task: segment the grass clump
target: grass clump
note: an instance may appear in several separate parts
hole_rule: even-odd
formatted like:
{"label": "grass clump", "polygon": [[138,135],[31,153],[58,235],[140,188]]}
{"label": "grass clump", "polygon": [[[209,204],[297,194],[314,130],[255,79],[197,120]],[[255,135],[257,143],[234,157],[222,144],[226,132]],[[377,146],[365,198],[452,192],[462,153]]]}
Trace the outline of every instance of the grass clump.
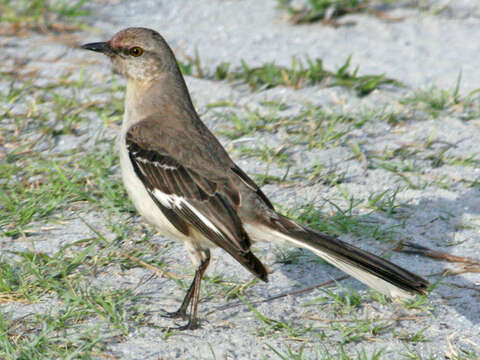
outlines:
{"label": "grass clump", "polygon": [[442,89],[434,86],[424,89],[416,90],[412,95],[400,100],[400,104],[404,105],[418,112],[423,113],[425,118],[437,118],[442,114],[447,113],[457,113],[461,119],[466,121],[478,118],[480,112],[478,94],[480,93],[480,89],[476,89],[463,96],[460,93],[462,77],[461,71],[458,76],[454,87],[449,89]]}
{"label": "grass clump", "polygon": [[90,14],[84,7],[88,0],[77,0],[73,1],[57,0],[0,0],[0,24],[5,23],[13,26],[13,30],[17,30],[20,28],[34,30],[74,30],[77,26],[74,24],[67,24],[67,20],[71,21],[74,18]]}
{"label": "grass clump", "polygon": [[385,5],[389,5],[399,3],[404,6],[418,7],[419,9],[424,10],[417,0],[412,0],[408,2],[401,2],[398,0],[306,0],[302,6],[292,6],[290,0],[277,0],[279,7],[288,13],[290,22],[294,24],[306,24],[320,21],[324,24],[336,27],[344,25],[355,25],[355,21],[350,21],[339,23],[337,20],[346,15],[350,14],[367,13],[377,17],[381,20],[393,22],[402,20],[403,18],[390,16],[384,11]]}
{"label": "grass clump", "polygon": [[353,90],[360,96],[368,95],[373,91],[383,85],[404,86],[401,82],[382,75],[358,75],[359,68],[351,68],[351,55],[347,58],[344,64],[336,71],[325,70],[322,59],[313,60],[308,57],[303,61],[294,57],[290,67],[277,65],[273,62],[267,63],[257,67],[252,67],[242,60],[240,69],[232,70],[230,63],[224,62],[217,66],[213,74],[209,74],[202,66],[197,52],[195,58],[188,58],[186,63],[179,62],[180,69],[186,75],[217,80],[238,81],[244,82],[254,91],[273,88],[279,86],[284,86],[299,89],[305,86],[321,84],[329,87],[340,86]]}
{"label": "grass clump", "polygon": [[292,7],[287,0],[278,0],[280,8],[284,9],[289,13],[291,22],[295,24],[310,23],[318,21],[327,21],[331,19],[338,18],[344,15],[361,11],[365,9],[369,1],[363,0],[308,0],[305,5],[299,8]]}
{"label": "grass clump", "polygon": [[45,318],[35,318],[30,315],[28,325],[23,323],[6,319],[0,311],[0,358],[7,360],[30,359],[91,359],[92,353],[99,354],[100,345],[102,338],[98,328],[92,328],[81,331],[77,328],[75,334],[66,337],[58,332],[58,320],[53,317]]}
{"label": "grass clump", "polygon": [[358,67],[352,70],[351,67],[351,56],[349,56],[343,65],[335,72],[330,71],[325,69],[321,59],[317,59],[313,60],[309,58],[304,62],[293,57],[291,67],[278,66],[273,63],[268,63],[258,67],[250,67],[242,60],[242,70],[227,73],[224,78],[237,80],[242,79],[249,85],[252,90],[267,89],[279,86],[285,86],[297,89],[305,86],[323,83],[327,86],[342,86],[355,91],[359,96],[363,96],[367,95],[382,85],[388,84],[401,85],[398,81],[387,78],[383,75],[358,75]]}
{"label": "grass clump", "polygon": [[452,107],[461,103],[461,99],[459,97],[459,91],[457,87],[453,91],[449,90],[440,89],[436,87],[432,87],[430,88],[417,90],[413,95],[401,100],[401,104],[410,106],[415,109],[423,111],[433,118],[437,118],[442,112]]}

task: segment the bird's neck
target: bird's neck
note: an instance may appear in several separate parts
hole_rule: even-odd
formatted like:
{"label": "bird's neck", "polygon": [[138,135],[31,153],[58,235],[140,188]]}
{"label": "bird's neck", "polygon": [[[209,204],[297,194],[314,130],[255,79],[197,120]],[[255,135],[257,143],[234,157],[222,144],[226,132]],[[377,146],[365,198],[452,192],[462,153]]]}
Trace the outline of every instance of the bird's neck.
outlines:
{"label": "bird's neck", "polygon": [[176,112],[181,110],[195,113],[188,91],[183,78],[180,74],[164,73],[150,80],[127,79],[127,85],[125,101],[125,109],[124,118],[122,126],[122,132],[126,132],[132,126],[146,118],[153,115],[161,118],[163,113],[166,116],[177,116]]}

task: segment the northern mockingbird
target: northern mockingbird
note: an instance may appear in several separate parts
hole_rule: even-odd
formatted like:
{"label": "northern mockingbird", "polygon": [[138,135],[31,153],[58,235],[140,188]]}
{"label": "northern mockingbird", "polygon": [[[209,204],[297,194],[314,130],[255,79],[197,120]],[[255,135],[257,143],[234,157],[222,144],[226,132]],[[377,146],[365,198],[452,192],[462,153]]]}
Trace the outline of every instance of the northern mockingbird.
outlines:
{"label": "northern mockingbird", "polygon": [[201,279],[210,261],[210,248],[217,246],[221,247],[254,275],[267,282],[268,270],[250,250],[252,242],[263,241],[288,244],[310,250],[328,262],[376,290],[389,296],[406,298],[426,293],[429,283],[422,278],[384,259],[337,239],[315,231],[295,222],[276,212],[268,198],[249,176],[235,164],[217,139],[202,122],[194,108],[187,88],[172,51],[161,35],[155,31],[144,28],[127,28],[114,35],[109,41],[84,44],[82,48],[106,54],[114,66],[127,80],[125,110],[120,139],[120,159],[123,182],[130,197],[140,214],[164,235],[182,242],[187,249],[193,263],[197,268],[193,281],[179,309],[170,316],[188,319],[184,329],[198,328],[197,311]]}

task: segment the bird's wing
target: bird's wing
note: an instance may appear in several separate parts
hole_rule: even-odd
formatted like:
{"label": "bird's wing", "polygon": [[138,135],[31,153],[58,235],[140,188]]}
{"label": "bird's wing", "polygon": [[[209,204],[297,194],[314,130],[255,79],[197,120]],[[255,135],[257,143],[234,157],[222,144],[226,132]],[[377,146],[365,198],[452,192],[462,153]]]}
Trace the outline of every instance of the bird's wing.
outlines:
{"label": "bird's wing", "polygon": [[173,130],[162,126],[156,120],[148,118],[131,127],[127,133],[126,144],[134,170],[145,186],[151,197],[171,223],[181,232],[187,235],[192,227],[201,233],[216,245],[221,247],[259,278],[266,278],[266,270],[250,251],[251,242],[236,211],[240,202],[240,195],[228,173],[232,163],[229,157],[225,158],[210,147],[218,145],[211,142],[205,143],[200,134],[200,139],[192,139],[188,137],[188,131]]}

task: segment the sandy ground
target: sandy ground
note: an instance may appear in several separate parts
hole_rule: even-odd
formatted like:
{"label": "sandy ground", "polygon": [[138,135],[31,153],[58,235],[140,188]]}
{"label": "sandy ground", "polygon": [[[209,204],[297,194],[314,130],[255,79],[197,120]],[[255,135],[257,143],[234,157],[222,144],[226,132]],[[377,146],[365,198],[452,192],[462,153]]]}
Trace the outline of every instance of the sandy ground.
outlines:
{"label": "sandy ground", "polygon": [[[354,21],[355,25],[335,28],[319,24],[292,26],[274,1],[239,0],[151,1],[89,3],[93,12],[86,20],[92,30],[77,34],[72,43],[106,40],[117,31],[128,26],[150,27],[160,32],[178,54],[193,54],[196,48],[205,68],[211,69],[224,60],[238,67],[242,59],[252,66],[274,61],[278,64],[290,65],[292,56],[322,58],[327,69],[338,69],[351,54],[353,65],[359,66],[360,74],[385,74],[406,84],[404,89],[384,87],[361,99],[353,92],[340,87],[311,86],[298,90],[282,87],[252,93],[245,86],[188,77],[187,81],[195,104],[209,126],[219,133],[225,125],[220,114],[228,109],[211,109],[206,105],[221,101],[234,102],[243,112],[246,106],[267,113],[264,101],[280,101],[288,106],[279,112],[285,116],[296,116],[308,105],[359,116],[368,109],[397,109],[400,100],[432,86],[451,91],[462,73],[460,93],[464,97],[480,86],[478,59],[480,52],[480,5],[475,1],[456,1],[446,13],[438,14],[407,7],[387,9],[389,16],[404,18],[397,22],[388,22],[367,14],[348,15],[340,21]],[[104,353],[119,359],[249,359],[289,357],[288,352],[298,353],[303,347],[303,358],[318,358],[339,353],[343,341],[346,353],[355,356],[363,351],[369,355],[384,348],[381,358],[442,358],[468,351],[480,353],[480,278],[477,272],[444,277],[430,295],[427,305],[412,310],[401,304],[375,300],[362,284],[350,279],[340,283],[365,295],[362,305],[346,317],[335,313],[332,298],[317,306],[305,304],[326,295],[319,289],[256,304],[256,309],[265,316],[291,325],[297,333],[266,324],[239,299],[228,300],[216,294],[200,304],[201,329],[165,337],[159,326],[168,326],[172,322],[159,316],[160,309],[174,310],[185,292],[172,280],[156,277],[138,289],[151,316],[148,324],[132,326],[126,336],[108,341]],[[478,180],[480,176],[479,167],[448,164],[433,166],[426,156],[412,157],[410,165],[421,175],[409,177],[416,186],[408,186],[398,175],[379,167],[371,168],[355,156],[349,143],[358,143],[365,154],[400,149],[407,144],[433,142],[432,153],[446,144],[453,144],[444,154],[461,159],[479,160],[480,121],[476,116],[466,121],[463,112],[447,110],[435,117],[426,111],[411,112],[408,120],[397,126],[379,121],[349,132],[348,139],[321,149],[298,145],[288,150],[291,161],[291,172],[298,172],[319,162],[346,177],[341,187],[299,180],[292,186],[269,184],[262,187],[273,201],[286,207],[299,207],[316,199],[328,215],[327,198],[344,209],[349,208],[342,191],[365,201],[371,194],[400,189],[396,201],[402,204],[400,215],[391,217],[379,211],[358,210],[357,214],[396,228],[392,241],[378,241],[364,236],[347,233],[342,238],[377,253],[387,252],[395,262],[427,277],[449,269],[458,269],[457,265],[418,256],[390,252],[397,240],[405,240],[460,256],[477,256],[480,252],[480,209]],[[92,60],[93,65],[82,65],[94,86],[110,80],[112,72],[106,59],[74,48],[63,39],[31,34],[23,38],[1,37],[2,42],[11,45],[1,57],[7,67],[13,55],[22,53],[41,70],[36,82],[54,81],[64,72],[71,72],[65,62],[45,62],[63,54],[62,59]],[[305,252],[298,252],[299,263],[283,264],[278,261],[278,253],[286,250],[263,244],[256,247],[256,251],[272,270],[270,283],[250,286],[244,295],[251,303],[341,277],[341,272],[319,261]],[[23,251],[28,248],[53,253],[65,244],[91,235],[91,230],[73,214],[63,225],[53,230],[38,233],[26,240],[2,238],[1,247]],[[133,286],[151,273],[143,267],[126,270],[113,266],[94,281],[111,287]],[[366,337],[346,342],[344,325],[371,316],[398,320],[391,322],[387,331],[376,334],[370,329]],[[50,151],[59,151],[99,137],[113,138],[116,133],[112,128],[104,129],[100,119],[93,117],[83,138],[61,136]],[[208,273],[247,283],[251,278],[235,262],[217,250]],[[244,147],[265,144],[278,149],[288,134],[280,130],[276,133],[259,132],[240,139]],[[13,319],[29,312],[51,311],[52,299],[24,306],[14,302],[1,305],[4,313]],[[171,266],[179,265],[190,275],[188,256],[179,245],[172,245],[164,257]],[[265,173],[267,165],[260,160],[234,153],[235,160],[249,173]],[[98,227],[102,226],[102,214],[85,214],[84,219]],[[286,169],[275,165],[268,169],[270,175],[284,176]],[[240,142],[221,137],[223,144],[232,150]],[[409,340],[401,334],[422,334],[424,341]],[[156,234],[151,241],[155,244],[172,243]],[[87,90],[80,95],[97,98]],[[432,283],[439,280],[439,276],[431,276]],[[338,285],[335,291],[347,291]]]}

